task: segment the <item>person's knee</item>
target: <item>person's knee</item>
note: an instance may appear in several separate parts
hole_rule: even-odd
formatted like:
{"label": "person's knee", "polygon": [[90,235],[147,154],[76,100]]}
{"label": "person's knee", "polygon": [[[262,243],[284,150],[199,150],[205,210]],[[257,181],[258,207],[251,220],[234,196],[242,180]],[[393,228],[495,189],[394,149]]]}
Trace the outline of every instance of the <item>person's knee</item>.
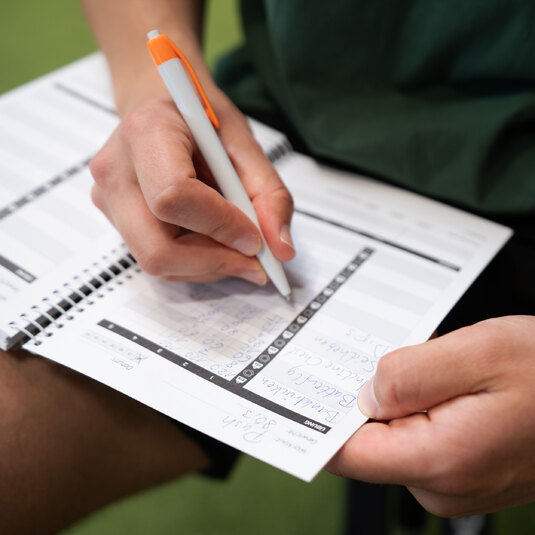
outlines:
{"label": "person's knee", "polygon": [[207,467],[209,460],[198,445],[187,437],[168,419],[126,396],[62,366],[24,352],[0,353],[0,511],[0,532],[29,533],[37,525],[40,533],[54,532],[76,519],[109,502],[125,495]]}

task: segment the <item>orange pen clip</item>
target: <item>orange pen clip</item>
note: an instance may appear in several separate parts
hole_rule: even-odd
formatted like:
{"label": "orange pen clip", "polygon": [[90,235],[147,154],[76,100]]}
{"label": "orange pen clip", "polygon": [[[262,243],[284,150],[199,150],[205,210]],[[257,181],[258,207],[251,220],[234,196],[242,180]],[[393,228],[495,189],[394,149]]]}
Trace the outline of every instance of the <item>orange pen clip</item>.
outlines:
{"label": "orange pen clip", "polygon": [[187,72],[195,87],[200,98],[206,113],[214,128],[219,129],[220,123],[206,95],[194,70],[182,52],[170,38],[163,33],[152,38],[147,42],[147,46],[157,66],[164,62],[177,57],[185,67]]}

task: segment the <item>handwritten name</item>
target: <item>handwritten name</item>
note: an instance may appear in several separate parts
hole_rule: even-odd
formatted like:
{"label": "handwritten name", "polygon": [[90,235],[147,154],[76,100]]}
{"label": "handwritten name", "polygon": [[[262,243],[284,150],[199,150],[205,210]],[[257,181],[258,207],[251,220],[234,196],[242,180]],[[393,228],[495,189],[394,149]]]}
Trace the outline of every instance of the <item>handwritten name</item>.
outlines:
{"label": "handwritten name", "polygon": [[277,425],[276,421],[266,416],[260,412],[256,412],[248,409],[243,412],[240,417],[225,416],[222,421],[223,428],[232,428],[238,430],[242,433],[242,439],[246,442],[256,444],[260,443],[267,433]]}

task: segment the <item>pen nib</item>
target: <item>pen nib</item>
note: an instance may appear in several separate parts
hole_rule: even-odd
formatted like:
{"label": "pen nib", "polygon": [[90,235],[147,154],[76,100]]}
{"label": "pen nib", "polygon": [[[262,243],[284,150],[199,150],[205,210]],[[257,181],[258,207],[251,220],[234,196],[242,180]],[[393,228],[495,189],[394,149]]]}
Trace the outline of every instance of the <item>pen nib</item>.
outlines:
{"label": "pen nib", "polygon": [[289,302],[291,301],[291,293],[287,293],[289,294],[285,295],[286,300]]}

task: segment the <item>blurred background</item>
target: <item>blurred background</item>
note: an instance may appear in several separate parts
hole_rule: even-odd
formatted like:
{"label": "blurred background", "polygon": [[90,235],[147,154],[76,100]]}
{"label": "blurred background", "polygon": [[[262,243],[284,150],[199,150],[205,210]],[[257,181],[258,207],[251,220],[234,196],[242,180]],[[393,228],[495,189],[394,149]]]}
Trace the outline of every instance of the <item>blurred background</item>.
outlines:
{"label": "blurred background", "polygon": [[[312,484],[307,484],[251,458],[243,456],[228,481],[218,482],[199,476],[192,476],[133,496],[106,507],[64,531],[62,535],[139,535],[144,534],[159,535],[179,533],[189,535],[250,535],[266,535],[275,532],[294,535],[344,534],[345,481],[323,472]],[[77,2],[73,0],[19,0],[15,2],[3,1],[0,10],[0,94],[47,72],[95,51],[96,45],[84,20]],[[207,3],[205,47],[208,62],[212,68],[221,54],[239,44],[242,38],[236,0],[212,0]],[[532,535],[535,531],[535,506],[526,506],[495,515],[493,522],[496,535]],[[437,518],[429,518],[424,535],[440,534],[440,524]],[[393,533],[399,535],[417,532],[393,528]],[[22,34],[25,39],[15,45],[15,38]]]}

